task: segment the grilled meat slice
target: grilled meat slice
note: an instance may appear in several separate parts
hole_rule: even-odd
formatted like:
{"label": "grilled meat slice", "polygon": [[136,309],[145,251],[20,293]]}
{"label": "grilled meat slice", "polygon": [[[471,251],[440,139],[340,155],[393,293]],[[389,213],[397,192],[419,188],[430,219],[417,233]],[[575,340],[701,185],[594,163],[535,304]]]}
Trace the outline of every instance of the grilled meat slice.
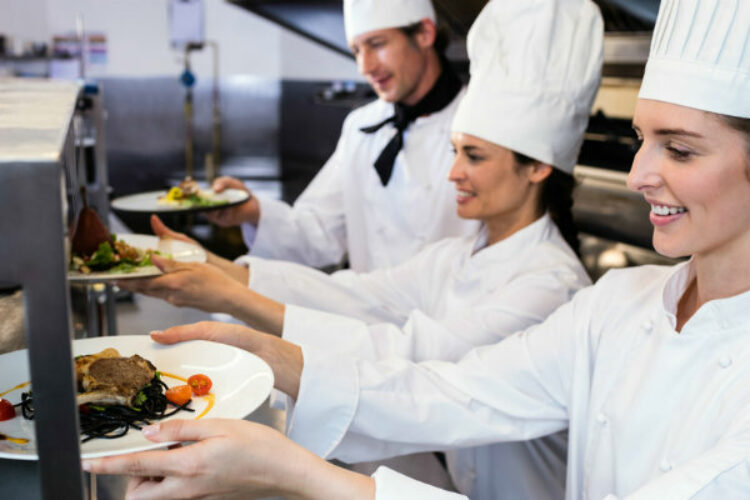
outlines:
{"label": "grilled meat slice", "polygon": [[83,391],[82,382],[84,374],[88,373],[89,368],[92,363],[99,359],[106,358],[115,358],[120,357],[120,353],[115,348],[108,348],[96,354],[79,356],[75,358],[75,365],[76,379],[79,392]]}
{"label": "grilled meat slice", "polygon": [[89,403],[109,405],[116,404],[131,406],[133,399],[141,389],[153,379],[156,369],[149,361],[136,354],[128,358],[120,357],[118,352],[113,349],[108,349],[95,355],[81,357],[76,360],[76,372],[79,388],[84,392],[78,393],[77,400],[78,405]]}

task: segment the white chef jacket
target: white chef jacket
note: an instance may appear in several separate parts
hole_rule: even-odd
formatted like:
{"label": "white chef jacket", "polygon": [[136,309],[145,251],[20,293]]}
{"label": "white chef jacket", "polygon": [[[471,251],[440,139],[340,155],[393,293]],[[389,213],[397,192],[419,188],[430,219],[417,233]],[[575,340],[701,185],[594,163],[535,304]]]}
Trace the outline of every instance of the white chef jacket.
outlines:
{"label": "white chef jacket", "polygon": [[[505,440],[531,439],[568,428],[569,437],[566,499],[744,499],[750,497],[750,291],[703,304],[678,334],[675,330],[677,303],[694,275],[692,261],[673,267],[646,266],[609,272],[594,286],[583,290],[542,323],[492,346],[476,348],[457,363],[430,361],[418,364],[393,358],[377,362],[333,357],[320,347],[302,346],[305,362],[294,418],[305,422],[306,431],[316,430],[320,446],[331,451],[330,456],[346,457],[369,445],[381,456],[452,446],[475,445]],[[392,491],[397,482],[402,496],[376,495],[379,500],[398,498],[441,498],[414,481],[408,489],[404,477],[388,471],[375,476],[378,492]]]}
{"label": "white chef jacket", "polygon": [[[300,345],[318,346],[330,353],[373,360],[397,356],[416,361],[434,359],[457,360],[473,347],[495,343],[511,333],[542,321],[581,288],[590,284],[588,275],[547,214],[508,238],[487,247],[485,229],[473,237],[451,238],[431,245],[402,265],[365,274],[343,271],[329,275],[293,263],[243,258],[250,266],[250,287],[265,295],[288,304],[284,319],[284,338]],[[508,498],[561,499],[564,495],[566,440],[563,434],[539,440],[503,444],[449,452],[447,458],[451,475],[458,489],[477,499],[494,499],[500,487]],[[330,453],[330,441],[323,440],[296,417],[290,416],[290,436],[322,457]],[[352,463],[384,457],[368,446],[341,457]]]}
{"label": "white chef jacket", "polygon": [[453,160],[450,143],[451,122],[459,101],[465,92],[465,88],[441,111],[416,119],[404,133],[404,146],[396,157],[392,177],[384,187],[372,165],[396,132],[392,124],[385,125],[375,133],[365,134],[359,128],[379,123],[394,114],[393,104],[378,100],[353,111],[345,120],[340,138],[334,153],[292,207],[277,200],[260,198],[261,214],[257,229],[247,224],[243,225],[243,235],[252,255],[296,262],[316,267],[338,264],[347,252],[351,270],[362,271],[395,266],[415,254],[426,245],[446,237],[475,234],[478,228],[478,222],[460,219],[456,213],[455,188],[447,179]]}

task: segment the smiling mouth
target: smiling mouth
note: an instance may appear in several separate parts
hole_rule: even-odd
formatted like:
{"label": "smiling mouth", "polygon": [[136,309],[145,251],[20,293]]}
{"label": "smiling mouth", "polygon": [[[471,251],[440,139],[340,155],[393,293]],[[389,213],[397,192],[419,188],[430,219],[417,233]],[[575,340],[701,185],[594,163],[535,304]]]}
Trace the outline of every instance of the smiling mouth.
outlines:
{"label": "smiling mouth", "polygon": [[373,80],[376,86],[382,87],[385,84],[390,80],[390,76],[386,76],[386,77],[375,79]]}
{"label": "smiling mouth", "polygon": [[655,214],[655,215],[664,216],[674,215],[684,213],[688,211],[685,207],[670,206],[664,205],[651,204],[651,212]]}

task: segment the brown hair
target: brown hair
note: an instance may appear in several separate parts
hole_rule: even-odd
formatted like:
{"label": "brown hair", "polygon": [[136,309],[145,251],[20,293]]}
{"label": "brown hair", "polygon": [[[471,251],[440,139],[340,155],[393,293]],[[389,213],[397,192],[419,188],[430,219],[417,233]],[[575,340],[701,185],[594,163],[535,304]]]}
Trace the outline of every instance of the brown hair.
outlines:
{"label": "brown hair", "polygon": [[[450,31],[446,26],[441,23],[436,26],[436,36],[433,47],[438,55],[443,57],[450,41]],[[421,21],[398,28],[411,40],[422,28],[422,24]]]}
{"label": "brown hair", "polygon": [[750,179],[750,118],[744,118],[720,114],[718,114],[719,119],[727,125],[743,134],[746,144],[746,148],[748,156],[746,175],[749,181]]}
{"label": "brown hair", "polygon": [[[540,199],[540,208],[542,212],[548,212],[565,240],[575,253],[579,256],[580,244],[578,236],[578,230],[572,216],[573,192],[576,186],[576,182],[573,176],[554,167],[551,174],[543,181]],[[519,167],[532,165],[539,162],[525,155],[512,151],[515,163]]]}

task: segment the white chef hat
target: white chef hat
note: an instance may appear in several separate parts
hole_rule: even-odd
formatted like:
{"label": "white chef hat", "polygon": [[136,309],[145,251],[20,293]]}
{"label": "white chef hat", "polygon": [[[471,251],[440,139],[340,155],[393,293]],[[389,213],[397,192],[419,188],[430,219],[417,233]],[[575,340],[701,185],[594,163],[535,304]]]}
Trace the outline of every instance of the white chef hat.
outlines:
{"label": "white chef hat", "polygon": [[436,19],[434,8],[430,0],[344,0],[344,17],[346,36],[348,41],[364,33],[382,29],[407,26],[418,22],[425,18],[431,19],[434,23]]}
{"label": "white chef hat", "polygon": [[640,98],[657,100],[721,114],[742,117],[750,117],[750,2],[742,0],[662,0],[653,35],[649,57],[639,96]]}
{"label": "white chef hat", "polygon": [[484,8],[470,29],[467,41],[471,75],[467,92],[459,106],[451,130],[476,136],[571,173],[576,162],[592,105],[600,83],[603,52],[603,21],[598,8],[589,0],[492,0]]}

